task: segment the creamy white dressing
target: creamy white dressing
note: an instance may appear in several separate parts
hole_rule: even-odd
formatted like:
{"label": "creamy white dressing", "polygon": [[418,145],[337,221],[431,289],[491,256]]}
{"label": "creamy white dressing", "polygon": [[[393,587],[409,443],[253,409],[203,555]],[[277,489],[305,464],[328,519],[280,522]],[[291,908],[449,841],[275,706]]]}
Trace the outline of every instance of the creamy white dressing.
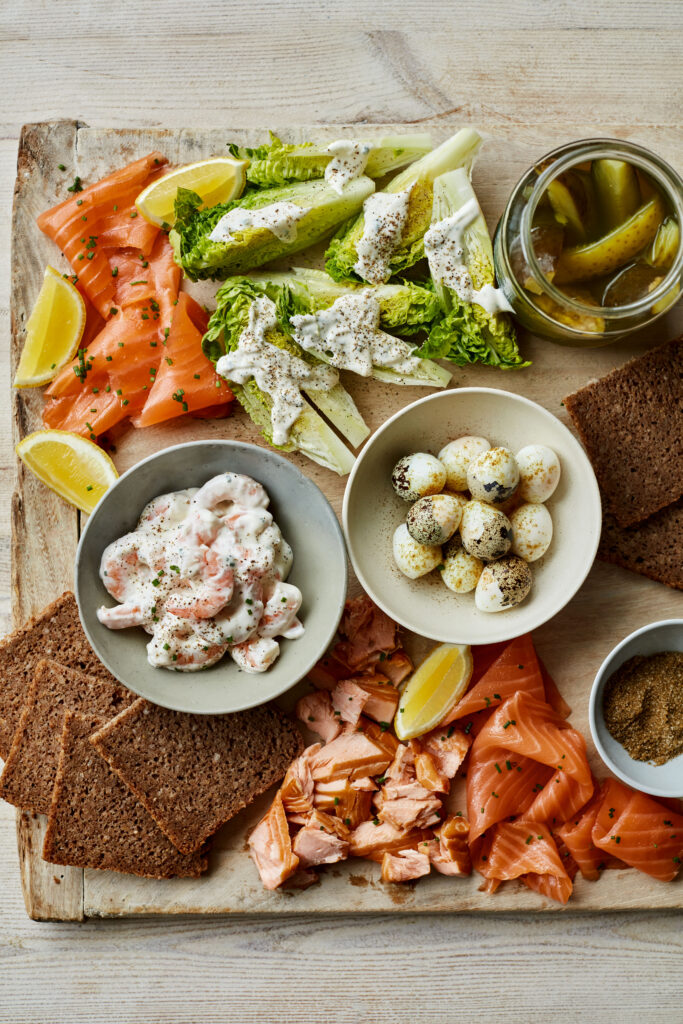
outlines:
{"label": "creamy white dressing", "polygon": [[313,366],[284,349],[278,347],[267,340],[267,332],[278,327],[275,304],[268,297],[260,296],[250,306],[248,325],[240,336],[237,348],[221,357],[216,364],[218,374],[239,384],[245,384],[253,378],[261,390],[270,396],[272,402],[271,417],[273,443],[277,445],[286,444],[292,427],[304,409],[306,403],[300,391],[309,389],[330,390],[339,382],[336,371],[326,366]]}
{"label": "creamy white dressing", "polygon": [[352,140],[337,140],[327,145],[327,151],[332,154],[332,159],[325,168],[325,179],[332,189],[341,195],[348,183],[363,174],[372,148],[370,144]]}
{"label": "creamy white dressing", "polygon": [[253,209],[237,207],[227,212],[217,223],[209,235],[210,241],[223,242],[233,242],[235,232],[242,232],[251,228],[266,228],[279,239],[288,243],[295,241],[297,233],[297,222],[308,212],[308,208],[284,201]]}
{"label": "creamy white dressing", "polygon": [[311,314],[296,315],[291,318],[295,340],[306,350],[312,352],[338,369],[345,369],[366,377],[370,376],[374,367],[384,367],[406,375],[417,372],[422,364],[420,358],[412,355],[413,346],[380,330],[380,304],[370,289],[360,289],[356,293],[339,297],[330,308]]}
{"label": "creamy white dressing", "polygon": [[371,195],[364,201],[363,208],[364,224],[362,237],[356,245],[357,259],[354,268],[360,277],[372,284],[380,284],[386,282],[391,275],[390,260],[400,243],[408,212],[410,197],[412,186],[398,193],[377,192]]}
{"label": "creamy white dressing", "polygon": [[102,555],[100,576],[107,591],[121,603],[111,608],[98,608],[98,619],[112,630],[140,626],[153,636],[146,648],[151,665],[182,671],[195,671],[215,663],[228,651],[239,666],[249,672],[264,672],[279,655],[278,636],[296,640],[305,631],[297,616],[303,598],[299,589],[285,582],[292,564],[293,554],[267,507],[270,501],[264,488],[248,476],[227,472],[210,479],[201,489],[193,488],[159,496],[144,508],[135,530],[110,544]]}
{"label": "creamy white dressing", "polygon": [[479,216],[480,211],[476,200],[470,199],[456,213],[433,224],[424,236],[424,247],[432,277],[453,290],[465,302],[478,304],[491,315],[503,312],[513,312],[512,308],[502,291],[489,282],[478,289],[474,287],[471,275],[465,261],[465,233],[470,224]]}

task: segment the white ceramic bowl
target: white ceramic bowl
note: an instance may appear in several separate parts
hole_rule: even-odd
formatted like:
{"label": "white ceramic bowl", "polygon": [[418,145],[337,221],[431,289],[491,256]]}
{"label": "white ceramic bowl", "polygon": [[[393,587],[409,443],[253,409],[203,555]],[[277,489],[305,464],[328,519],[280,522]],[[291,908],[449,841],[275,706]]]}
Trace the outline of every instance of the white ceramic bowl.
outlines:
{"label": "white ceramic bowl", "polygon": [[671,619],[649,624],[632,633],[613,649],[602,664],[596,676],[590,696],[589,711],[590,728],[597,751],[606,765],[618,778],[637,789],[655,796],[673,798],[683,797],[683,753],[662,766],[632,759],[623,746],[611,736],[606,727],[603,715],[603,695],[606,682],[626,661],[637,655],[645,656],[664,651],[683,651],[683,619]]}
{"label": "white ceramic bowl", "polygon": [[[231,441],[201,441],[170,447],[145,459],[126,472],[102,498],[87,523],[78,547],[75,572],[76,594],[82,625],[96,654],[113,675],[134,692],[158,704],[181,711],[201,713],[228,713],[259,705],[279,695],[303,678],[328,647],[341,617],[347,590],[347,562],[343,538],[335,513],[318,487],[284,457],[259,446]],[[115,604],[99,579],[101,553],[109,543],[133,529],[145,504],[159,494],[202,484],[216,474],[229,470],[249,475],[263,484],[271,499],[270,509],[295,555],[289,580],[303,592],[301,617],[306,629],[303,637],[294,641],[282,640],[280,657],[268,671],[259,675],[242,672],[228,656],[209,669],[191,674],[152,667],[146,659],[147,634],[140,628],[112,631],[101,624],[96,615],[97,606]]]}
{"label": "white ceramic bowl", "polygon": [[[419,400],[392,417],[375,433],[357,459],[346,488],[343,509],[343,524],[350,557],[358,578],[372,599],[398,622],[421,635],[442,642],[480,644],[509,640],[536,628],[559,612],[571,599],[585,579],[594,560],[601,531],[601,506],[598,488],[590,462],[577,440],[554,415],[530,400],[508,392],[483,388],[465,388],[444,391]],[[547,505],[553,520],[554,536],[547,554],[531,566],[534,581],[531,593],[521,605],[496,614],[477,611],[473,594],[456,595],[443,584],[437,571],[417,580],[409,580],[395,566],[392,555],[392,536],[397,526],[404,521],[410,506],[395,495],[391,482],[392,469],[400,457],[420,450],[436,455],[448,441],[469,434],[484,436],[494,445],[507,446],[514,452],[531,443],[550,445],[561,461],[561,481]]]}

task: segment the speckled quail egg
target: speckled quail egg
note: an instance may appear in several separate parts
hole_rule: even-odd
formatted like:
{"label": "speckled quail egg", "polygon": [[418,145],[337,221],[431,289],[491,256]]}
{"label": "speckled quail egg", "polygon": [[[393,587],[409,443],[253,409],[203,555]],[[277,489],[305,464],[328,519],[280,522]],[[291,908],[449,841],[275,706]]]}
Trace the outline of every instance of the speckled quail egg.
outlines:
{"label": "speckled quail egg", "polygon": [[492,561],[501,557],[507,553],[511,545],[512,531],[509,519],[499,510],[483,502],[474,500],[467,503],[463,511],[460,532],[463,546],[468,553],[485,561]]}
{"label": "speckled quail egg", "polygon": [[510,517],[513,534],[511,552],[529,562],[533,562],[542,557],[549,547],[553,533],[553,526],[551,516],[544,504],[536,503],[524,503],[513,512]]}
{"label": "speckled quail egg", "polygon": [[446,482],[446,469],[434,455],[418,452],[401,458],[395,466],[392,475],[392,484],[397,495],[407,501],[413,502],[423,497],[440,493]]}
{"label": "speckled quail egg", "polygon": [[406,525],[402,523],[396,530],[393,537],[393,554],[395,563],[401,572],[410,579],[416,579],[432,571],[437,565],[441,564],[442,557],[441,548],[435,545],[424,545],[415,540],[410,534]]}
{"label": "speckled quail egg", "polygon": [[509,449],[502,447],[492,448],[473,459],[468,468],[467,485],[473,499],[489,502],[497,505],[501,504],[511,497],[517,487],[519,480],[519,470],[514,455]]}
{"label": "speckled quail egg", "polygon": [[500,612],[520,604],[527,597],[532,585],[532,574],[527,562],[515,556],[509,556],[484,567],[476,587],[475,596],[475,604],[478,609],[485,612]]}
{"label": "speckled quail egg", "polygon": [[479,455],[491,448],[490,444],[486,438],[468,435],[449,442],[439,453],[438,457],[446,469],[447,475],[447,488],[456,491],[461,491],[467,488],[467,473],[470,462]]}
{"label": "speckled quail egg", "polygon": [[541,503],[549,499],[555,490],[560,480],[561,471],[559,459],[555,452],[547,446],[538,444],[533,444],[525,447],[517,454],[516,459],[519,468],[520,478],[519,491],[521,496],[526,502]]}
{"label": "speckled quail egg", "polygon": [[409,532],[413,539],[424,545],[441,545],[450,539],[457,529],[461,520],[463,506],[456,497],[444,494],[438,494],[420,498],[411,508],[407,517],[406,524]]}
{"label": "speckled quail egg", "polygon": [[478,558],[469,554],[462,546],[460,536],[456,533],[444,548],[442,552],[444,561],[441,576],[444,583],[448,588],[456,593],[467,593],[473,591],[484,568],[484,563]]}

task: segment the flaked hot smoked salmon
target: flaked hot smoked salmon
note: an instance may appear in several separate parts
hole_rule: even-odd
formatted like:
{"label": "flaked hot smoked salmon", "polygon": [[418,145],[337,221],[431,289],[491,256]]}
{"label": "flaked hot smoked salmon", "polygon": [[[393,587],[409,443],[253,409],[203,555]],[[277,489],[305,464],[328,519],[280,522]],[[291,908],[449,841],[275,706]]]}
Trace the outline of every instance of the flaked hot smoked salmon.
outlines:
{"label": "flaked hot smoked salmon", "polygon": [[267,889],[275,889],[295,873],[299,865],[299,858],[293,853],[288,824],[280,791],[278,792],[268,812],[251,833],[248,842],[250,853],[258,868],[262,882]]}

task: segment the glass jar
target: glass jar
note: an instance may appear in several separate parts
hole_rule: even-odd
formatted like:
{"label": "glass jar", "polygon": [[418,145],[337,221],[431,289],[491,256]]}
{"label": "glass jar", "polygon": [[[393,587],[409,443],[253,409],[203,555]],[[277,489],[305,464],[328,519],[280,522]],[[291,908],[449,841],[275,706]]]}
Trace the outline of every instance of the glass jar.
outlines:
{"label": "glass jar", "polygon": [[[570,346],[595,347],[604,345],[655,320],[674,305],[679,297],[683,266],[683,182],[670,165],[645,148],[627,141],[598,138],[574,142],[550,152],[524,174],[514,189],[496,230],[494,241],[494,261],[498,283],[522,325],[536,335]],[[583,295],[581,289],[574,289],[579,295],[569,296],[546,276],[534,247],[532,229],[537,208],[547,193],[548,185],[570,170],[591,165],[590,161],[602,159],[624,161],[644,173],[659,190],[679,228],[677,247],[671,266],[646,295],[626,304],[605,306]]]}

